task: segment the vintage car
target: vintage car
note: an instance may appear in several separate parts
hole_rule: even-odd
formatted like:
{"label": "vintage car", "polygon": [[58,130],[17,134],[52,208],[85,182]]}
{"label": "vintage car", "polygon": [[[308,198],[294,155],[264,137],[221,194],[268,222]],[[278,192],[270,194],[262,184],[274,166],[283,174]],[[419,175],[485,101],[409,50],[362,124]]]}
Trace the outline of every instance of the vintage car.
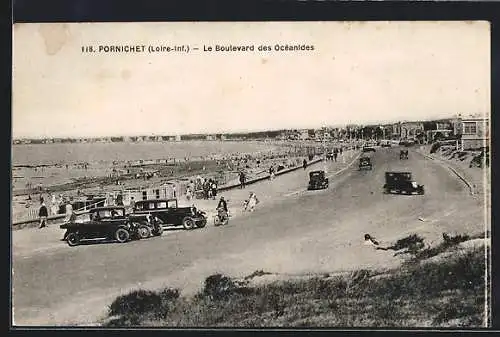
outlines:
{"label": "vintage car", "polygon": [[391,143],[388,141],[384,142],[381,142],[381,147],[391,147]]}
{"label": "vintage car", "polygon": [[132,220],[126,215],[124,207],[100,207],[89,210],[89,220],[85,220],[81,222],[76,221],[73,215],[70,221],[60,225],[60,229],[66,229],[63,239],[67,242],[69,246],[75,246],[79,244],[83,241],[96,240],[109,240],[116,241],[123,243],[135,238],[141,238],[140,231],[149,228],[146,225]]}
{"label": "vintage car", "polygon": [[419,184],[412,180],[412,176],[410,172],[385,172],[385,183],[383,186],[384,193],[407,194],[414,194],[414,193],[422,195],[424,194],[424,186]]}
{"label": "vintage car", "polygon": [[361,157],[359,160],[359,170],[367,169],[372,170],[372,165],[371,158],[369,157]]}
{"label": "vintage car", "polygon": [[400,160],[407,159],[408,159],[408,150],[401,150],[400,153]]}
{"label": "vintage car", "polygon": [[313,171],[309,173],[309,177],[308,190],[323,189],[324,189],[328,188],[329,182],[328,178],[326,177],[325,176],[325,171],[319,170],[317,171]]}
{"label": "vintage car", "polygon": [[368,146],[364,146],[362,150],[362,152],[374,152],[376,151],[374,147]]}
{"label": "vintage car", "polygon": [[159,227],[168,226],[182,226],[186,229],[190,230],[196,227],[200,228],[205,227],[207,220],[205,212],[198,210],[194,206],[190,207],[178,207],[178,203],[177,199],[150,199],[146,200],[140,200],[135,203],[132,213],[134,215],[150,215],[152,223],[162,225]]}

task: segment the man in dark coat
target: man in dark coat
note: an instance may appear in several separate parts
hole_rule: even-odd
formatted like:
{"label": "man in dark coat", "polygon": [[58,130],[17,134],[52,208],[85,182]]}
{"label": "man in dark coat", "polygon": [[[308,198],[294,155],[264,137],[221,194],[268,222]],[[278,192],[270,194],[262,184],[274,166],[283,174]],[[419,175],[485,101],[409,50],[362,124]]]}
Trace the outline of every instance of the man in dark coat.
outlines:
{"label": "man in dark coat", "polygon": [[38,214],[40,219],[40,223],[39,228],[47,227],[46,226],[46,224],[48,215],[48,211],[46,206],[45,203],[42,202],[40,209]]}

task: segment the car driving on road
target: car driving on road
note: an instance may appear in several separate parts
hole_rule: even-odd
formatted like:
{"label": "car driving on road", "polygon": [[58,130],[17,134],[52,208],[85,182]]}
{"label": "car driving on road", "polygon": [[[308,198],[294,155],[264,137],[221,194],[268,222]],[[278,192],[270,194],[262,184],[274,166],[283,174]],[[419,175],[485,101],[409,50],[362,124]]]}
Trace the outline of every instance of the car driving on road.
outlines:
{"label": "car driving on road", "polygon": [[362,150],[362,152],[366,153],[367,152],[376,152],[375,148],[371,146],[364,146]]}
{"label": "car driving on road", "polygon": [[412,174],[409,172],[385,172],[385,183],[383,186],[384,193],[407,194],[412,194],[414,193],[422,195],[424,194],[424,186],[419,184],[412,180]]}
{"label": "car driving on road", "polygon": [[371,158],[369,157],[364,156],[359,159],[359,170],[367,169],[372,170],[372,165]]}
{"label": "car driving on road", "polygon": [[67,242],[69,246],[75,246],[79,244],[83,241],[96,240],[107,240],[116,241],[122,243],[126,242],[133,238],[140,238],[140,232],[143,227],[148,228],[145,224],[131,220],[126,214],[124,207],[100,207],[89,210],[90,220],[85,220],[79,223],[74,219],[59,226],[62,229],[66,229],[63,240]]}
{"label": "car driving on road", "polygon": [[308,190],[324,189],[328,188],[329,182],[328,178],[326,177],[325,176],[325,171],[321,170],[317,170],[319,171],[313,171],[309,173],[309,177]]}
{"label": "car driving on road", "polygon": [[197,209],[193,206],[189,207],[179,207],[177,199],[150,199],[148,200],[142,200],[135,203],[133,210],[133,215],[150,215],[151,221],[162,226],[182,226],[186,229],[190,230],[196,227],[201,228],[206,226],[207,218],[204,212]]}

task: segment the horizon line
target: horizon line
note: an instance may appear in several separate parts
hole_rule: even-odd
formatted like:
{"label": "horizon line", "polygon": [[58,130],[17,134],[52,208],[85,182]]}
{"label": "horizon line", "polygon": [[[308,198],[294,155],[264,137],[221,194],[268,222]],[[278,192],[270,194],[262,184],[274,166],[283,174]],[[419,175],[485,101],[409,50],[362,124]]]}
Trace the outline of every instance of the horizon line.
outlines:
{"label": "horizon line", "polygon": [[440,116],[428,117],[424,119],[414,120],[409,119],[387,120],[381,120],[377,122],[370,122],[362,123],[358,122],[337,124],[319,125],[304,127],[286,127],[265,129],[222,131],[193,132],[181,133],[176,132],[160,134],[156,132],[150,133],[122,134],[94,135],[75,135],[45,136],[36,135],[30,136],[21,136],[11,137],[12,140],[32,139],[45,139],[49,138],[54,139],[63,139],[67,138],[80,139],[84,138],[93,139],[115,137],[165,137],[188,136],[202,136],[222,134],[225,135],[232,135],[253,133],[270,132],[294,130],[311,130],[325,128],[344,128],[348,126],[360,126],[367,127],[377,125],[388,125],[398,123],[429,122],[457,118],[462,114],[457,113],[455,114],[449,114],[448,117]]}

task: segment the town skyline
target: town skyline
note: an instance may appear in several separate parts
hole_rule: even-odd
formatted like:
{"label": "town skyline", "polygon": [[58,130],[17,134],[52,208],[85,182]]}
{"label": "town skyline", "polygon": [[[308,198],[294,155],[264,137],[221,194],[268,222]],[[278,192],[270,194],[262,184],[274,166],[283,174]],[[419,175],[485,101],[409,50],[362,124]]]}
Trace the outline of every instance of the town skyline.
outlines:
{"label": "town skyline", "polygon": [[387,127],[399,124],[426,123],[432,123],[444,121],[449,122],[462,116],[467,117],[477,116],[486,117],[482,115],[466,114],[456,114],[445,117],[435,118],[429,118],[421,120],[410,120],[412,119],[393,121],[381,121],[378,123],[352,123],[341,125],[326,125],[311,127],[281,128],[271,129],[247,130],[242,130],[222,132],[201,132],[172,134],[167,133],[149,134],[126,134],[91,136],[73,136],[51,137],[22,137],[12,138],[13,141],[28,140],[70,140],[68,139],[79,140],[85,139],[92,140],[108,139],[113,140],[122,139],[118,141],[126,141],[132,139],[136,140],[140,138],[153,139],[173,140],[177,137],[183,137],[191,139],[198,139],[203,136],[205,140],[215,136],[235,137],[239,135],[244,135],[261,134],[291,131],[316,131],[326,129],[331,131],[335,130],[339,131],[351,129],[361,130],[363,128],[368,128]]}

